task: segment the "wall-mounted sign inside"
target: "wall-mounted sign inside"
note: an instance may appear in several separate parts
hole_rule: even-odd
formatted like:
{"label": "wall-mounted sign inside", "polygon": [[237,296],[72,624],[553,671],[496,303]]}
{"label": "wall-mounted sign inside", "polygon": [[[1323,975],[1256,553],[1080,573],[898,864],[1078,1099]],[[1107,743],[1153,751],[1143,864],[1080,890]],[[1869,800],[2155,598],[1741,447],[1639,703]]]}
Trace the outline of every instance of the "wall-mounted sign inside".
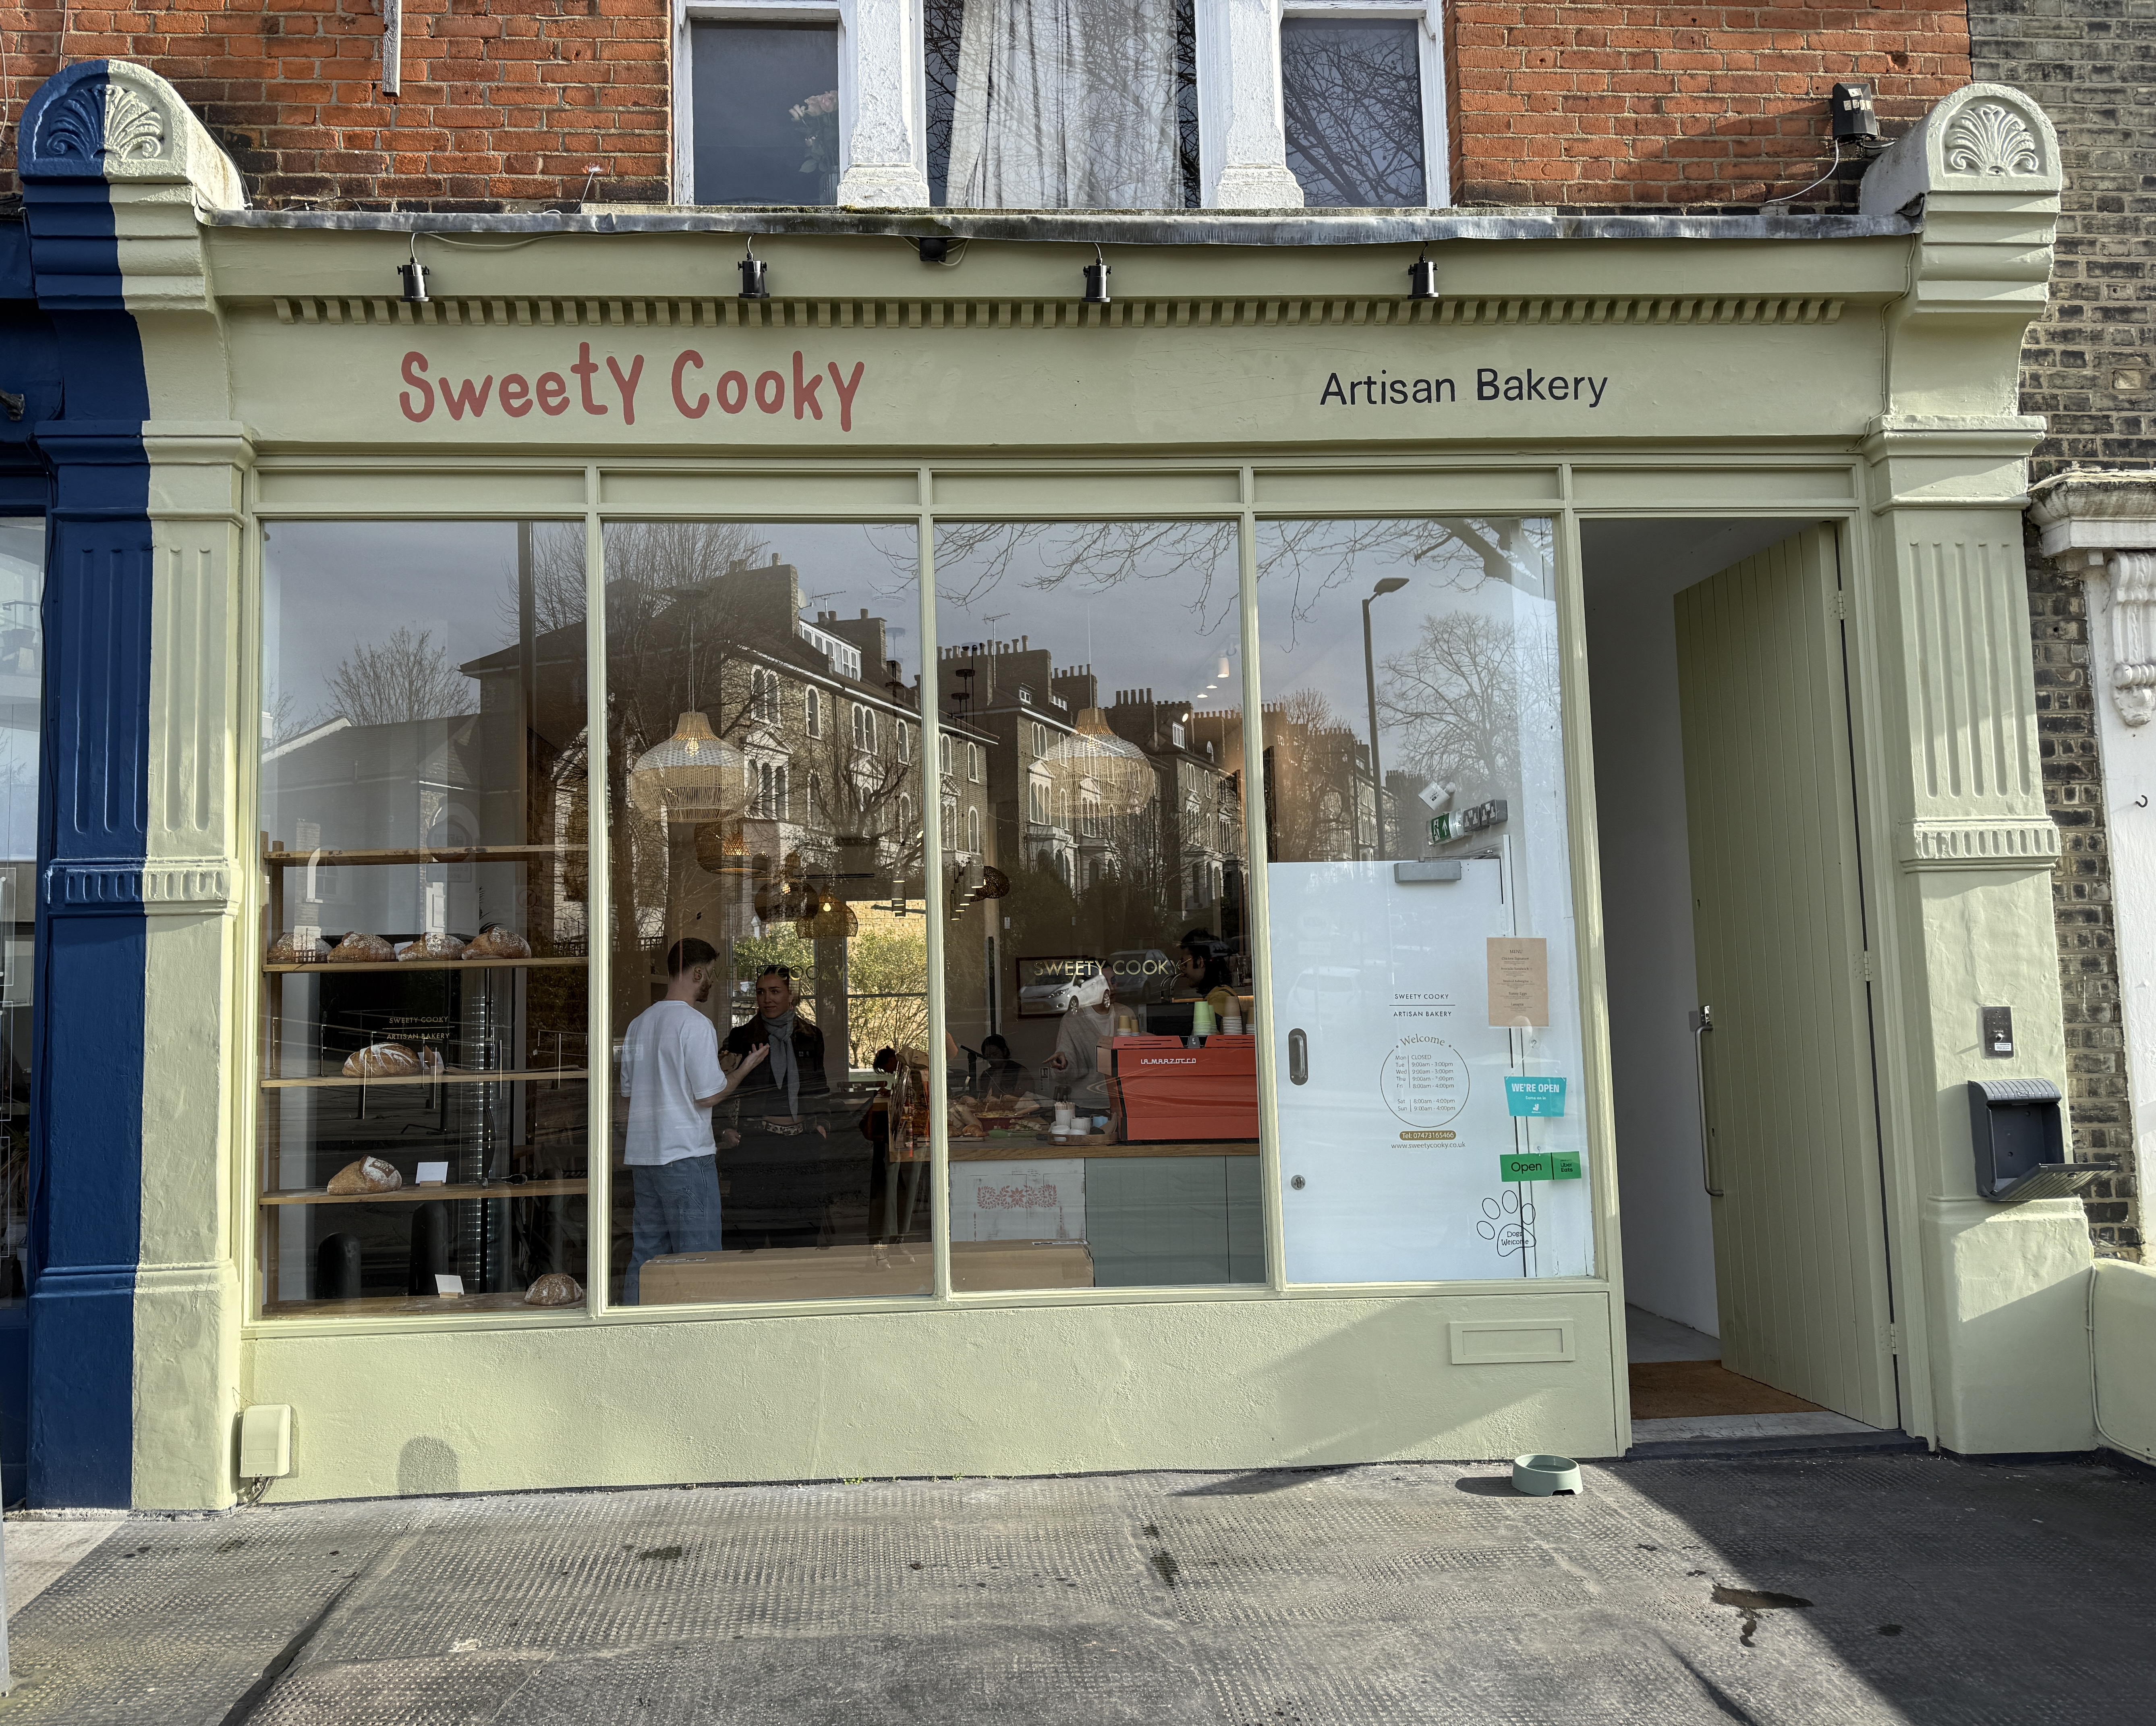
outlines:
{"label": "wall-mounted sign inside", "polygon": [[1431,844],[1445,844],[1506,823],[1509,816],[1506,799],[1490,800],[1463,810],[1433,816],[1430,824]]}

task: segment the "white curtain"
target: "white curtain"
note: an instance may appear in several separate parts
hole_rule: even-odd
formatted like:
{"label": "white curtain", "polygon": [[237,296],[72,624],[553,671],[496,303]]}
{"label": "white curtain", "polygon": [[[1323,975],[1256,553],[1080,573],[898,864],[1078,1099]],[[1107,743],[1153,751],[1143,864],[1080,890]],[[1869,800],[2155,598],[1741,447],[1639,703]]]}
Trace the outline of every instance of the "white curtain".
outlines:
{"label": "white curtain", "polygon": [[1173,0],[965,0],[949,162],[947,205],[964,208],[1167,208],[1183,204],[1175,70],[1177,6]]}

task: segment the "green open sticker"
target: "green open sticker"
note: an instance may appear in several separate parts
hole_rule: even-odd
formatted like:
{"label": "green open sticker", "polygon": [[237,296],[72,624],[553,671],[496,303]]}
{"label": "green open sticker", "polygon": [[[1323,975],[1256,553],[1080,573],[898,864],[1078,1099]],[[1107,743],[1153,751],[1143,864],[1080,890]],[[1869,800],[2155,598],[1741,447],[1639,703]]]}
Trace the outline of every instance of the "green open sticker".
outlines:
{"label": "green open sticker", "polygon": [[1500,1156],[1500,1173],[1502,1181],[1514,1182],[1577,1179],[1582,1176],[1580,1155],[1569,1151],[1526,1153],[1504,1153]]}

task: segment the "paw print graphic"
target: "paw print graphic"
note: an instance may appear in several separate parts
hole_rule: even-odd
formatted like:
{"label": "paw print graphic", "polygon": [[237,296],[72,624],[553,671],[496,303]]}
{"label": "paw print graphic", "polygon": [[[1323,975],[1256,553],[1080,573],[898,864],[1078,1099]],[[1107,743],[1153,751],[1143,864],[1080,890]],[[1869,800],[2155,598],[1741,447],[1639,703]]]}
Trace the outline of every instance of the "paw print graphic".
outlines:
{"label": "paw print graphic", "polygon": [[1481,1206],[1485,1220],[1476,1224],[1478,1235],[1493,1243],[1499,1256],[1522,1254],[1536,1245],[1532,1230],[1536,1215],[1532,1203],[1523,1200],[1517,1191],[1507,1189],[1499,1197],[1484,1199]]}

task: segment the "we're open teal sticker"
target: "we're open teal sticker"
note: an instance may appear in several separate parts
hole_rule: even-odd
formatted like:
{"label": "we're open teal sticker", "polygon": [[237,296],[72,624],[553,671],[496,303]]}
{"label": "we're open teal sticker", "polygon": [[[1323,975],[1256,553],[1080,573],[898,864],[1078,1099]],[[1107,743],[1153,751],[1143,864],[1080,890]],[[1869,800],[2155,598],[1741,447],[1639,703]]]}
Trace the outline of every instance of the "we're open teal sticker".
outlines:
{"label": "we're open teal sticker", "polygon": [[1554,1117],[1564,1116],[1567,1082],[1564,1077],[1523,1077],[1507,1076],[1506,1081],[1508,1114],[1514,1117]]}

